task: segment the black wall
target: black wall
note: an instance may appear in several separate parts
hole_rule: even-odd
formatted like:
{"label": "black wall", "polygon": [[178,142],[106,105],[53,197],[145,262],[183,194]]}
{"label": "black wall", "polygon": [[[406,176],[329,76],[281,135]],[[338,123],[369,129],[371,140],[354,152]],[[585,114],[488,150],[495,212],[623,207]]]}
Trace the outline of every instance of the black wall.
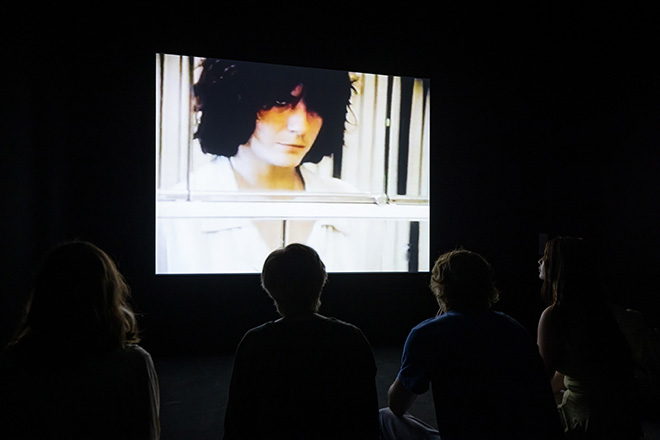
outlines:
{"label": "black wall", "polygon": [[[482,253],[493,264],[503,296],[499,306],[533,331],[542,306],[538,298],[539,233],[585,236],[599,246],[603,281],[617,303],[641,310],[653,324],[660,325],[658,275],[660,163],[660,82],[653,58],[657,56],[657,38],[642,14],[616,9],[604,10],[472,11],[465,15],[448,8],[437,11],[395,11],[370,20],[356,11],[328,14],[318,23],[291,9],[235,21],[203,13],[172,18],[111,16],[102,23],[82,20],[14,20],[3,28],[2,137],[0,172],[3,191],[0,302],[0,342],[5,343],[18,319],[29,289],[32,272],[41,253],[55,242],[76,237],[93,241],[115,257],[132,287],[137,308],[143,313],[144,345],[155,353],[171,354],[231,350],[245,330],[276,315],[254,276],[155,277],[153,272],[155,52],[170,52],[430,77],[432,85],[432,257],[460,245]],[[411,326],[436,312],[425,274],[342,275],[333,275],[324,294],[323,312],[358,324],[374,343],[401,343]]]}

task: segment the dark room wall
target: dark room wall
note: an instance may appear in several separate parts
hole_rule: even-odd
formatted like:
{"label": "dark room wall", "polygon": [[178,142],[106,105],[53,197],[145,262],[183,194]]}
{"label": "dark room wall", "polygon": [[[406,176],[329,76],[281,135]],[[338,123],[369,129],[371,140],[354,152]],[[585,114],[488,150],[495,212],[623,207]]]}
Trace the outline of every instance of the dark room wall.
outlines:
{"label": "dark room wall", "polygon": [[[2,344],[7,340],[26,299],[34,266],[42,252],[55,242],[76,237],[92,241],[115,257],[132,287],[137,308],[143,313],[144,344],[157,354],[231,350],[245,330],[276,315],[254,276],[157,277],[153,275],[155,53],[159,51],[431,77],[432,97],[432,257],[460,245],[481,253],[492,262],[503,295],[499,306],[533,331],[542,306],[538,297],[539,234],[581,235],[598,245],[604,283],[620,305],[639,308],[652,323],[659,324],[658,251],[660,81],[651,59],[657,48],[654,31],[637,17],[617,11],[582,11],[573,15],[558,11],[532,11],[525,16],[455,15],[449,10],[433,15],[420,11],[369,19],[341,14],[343,24],[299,22],[294,31],[274,33],[263,16],[257,27],[219,25],[207,19],[128,19],[110,24],[45,25],[16,23],[5,29],[8,52],[3,55],[3,128],[0,172],[4,194],[0,299]],[[324,295],[323,312],[358,324],[374,343],[401,343],[411,326],[435,312],[426,274],[342,275],[332,276]]]}

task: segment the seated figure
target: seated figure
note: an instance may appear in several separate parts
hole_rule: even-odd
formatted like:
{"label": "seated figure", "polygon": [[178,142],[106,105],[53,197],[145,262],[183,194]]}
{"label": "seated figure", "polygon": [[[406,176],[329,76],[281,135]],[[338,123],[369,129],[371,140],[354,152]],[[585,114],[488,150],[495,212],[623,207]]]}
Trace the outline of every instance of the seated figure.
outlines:
{"label": "seated figure", "polygon": [[47,438],[112,440],[155,439],[160,437],[158,380],[150,354],[140,347],[136,318],[128,302],[129,288],[111,258],[92,243],[77,241],[59,245],[47,253],[38,272],[24,320],[15,337],[0,354],[0,439],[43,439]]}
{"label": "seated figure", "polygon": [[224,439],[378,439],[378,404],[375,383],[376,366],[370,345],[360,330],[353,325],[319,314],[320,296],[327,279],[325,268],[317,253],[310,247],[300,244],[292,244],[271,253],[264,263],[261,278],[263,288],[273,300],[281,318],[249,330],[244,336],[237,349],[230,385],[225,420]]}
{"label": "seated figure", "polygon": [[[524,440],[562,439],[561,427],[550,386],[538,348],[532,335],[511,317],[490,308],[500,295],[493,282],[491,267],[482,256],[466,250],[455,250],[440,256],[432,268],[431,288],[440,306],[438,315],[421,323],[412,329],[404,345],[401,368],[388,393],[389,407],[381,410],[381,428],[384,439],[490,439]],[[432,384],[432,389],[438,430],[408,413],[417,396],[426,392]]]}
{"label": "seated figure", "polygon": [[642,435],[638,393],[631,347],[618,322],[608,301],[601,283],[602,267],[590,243],[578,237],[556,237],[546,243],[543,257],[539,261],[539,278],[543,281],[541,296],[549,304],[540,316],[538,330],[538,343],[546,368],[547,376],[555,391],[562,395],[558,408],[567,439],[597,439],[638,440]]}

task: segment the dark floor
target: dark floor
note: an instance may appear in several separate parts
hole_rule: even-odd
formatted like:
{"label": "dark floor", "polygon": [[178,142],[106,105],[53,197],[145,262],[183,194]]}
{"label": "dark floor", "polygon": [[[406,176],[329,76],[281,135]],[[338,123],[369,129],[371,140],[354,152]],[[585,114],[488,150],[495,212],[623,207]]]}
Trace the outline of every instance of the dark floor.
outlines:
{"label": "dark floor", "polygon": [[[221,439],[223,432],[223,420],[226,403],[226,398],[233,360],[231,355],[219,356],[173,357],[155,358],[154,362],[159,376],[161,396],[161,423],[163,440],[192,440]],[[387,390],[396,376],[399,367],[401,350],[393,348],[373,348],[378,369],[377,386],[380,407],[386,407]],[[417,399],[409,412],[435,426],[436,425],[431,394],[426,393]],[[645,440],[660,440],[660,421],[644,423]]]}
{"label": "dark floor", "polygon": [[[223,420],[226,403],[226,398],[233,361],[233,356],[220,356],[177,357],[155,358],[154,362],[159,376],[161,396],[161,424],[163,440],[192,440],[221,439],[223,432]],[[378,369],[377,386],[380,407],[386,406],[387,390],[396,376],[400,363],[401,349],[385,348],[373,348]],[[410,412],[435,426],[435,418],[430,392],[418,398]]]}

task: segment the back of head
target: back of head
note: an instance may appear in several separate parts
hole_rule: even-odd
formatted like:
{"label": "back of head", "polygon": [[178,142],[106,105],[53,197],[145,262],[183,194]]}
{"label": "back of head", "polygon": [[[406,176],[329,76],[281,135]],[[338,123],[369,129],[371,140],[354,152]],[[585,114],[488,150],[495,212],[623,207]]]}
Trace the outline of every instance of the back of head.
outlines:
{"label": "back of head", "polygon": [[134,315],[126,301],[129,295],[129,288],[111,258],[103,251],[91,243],[80,241],[73,241],[56,246],[45,255],[37,275],[29,306],[25,324],[27,331],[48,334],[59,339],[63,344],[81,342],[88,342],[98,350],[104,350],[121,348],[128,342],[137,342],[137,328]]}
{"label": "back of head", "polygon": [[320,297],[322,289],[328,279],[324,264],[314,249],[302,244],[294,243],[272,252],[264,262],[261,278],[262,286],[275,302],[278,312],[283,316],[292,316],[312,312],[317,312],[320,306]]}
{"label": "back of head", "polygon": [[461,249],[448,252],[440,256],[436,261],[432,270],[430,286],[439,304],[444,310],[455,309],[487,309],[499,299],[499,293],[494,284],[491,266],[480,254]]}
{"label": "back of head", "polygon": [[598,278],[597,265],[594,254],[590,247],[588,242],[580,238],[572,237],[561,237],[550,240],[546,245],[544,255],[544,262],[546,275],[542,292],[542,296],[551,304],[554,300],[558,303],[575,302],[588,302],[602,299]]}

